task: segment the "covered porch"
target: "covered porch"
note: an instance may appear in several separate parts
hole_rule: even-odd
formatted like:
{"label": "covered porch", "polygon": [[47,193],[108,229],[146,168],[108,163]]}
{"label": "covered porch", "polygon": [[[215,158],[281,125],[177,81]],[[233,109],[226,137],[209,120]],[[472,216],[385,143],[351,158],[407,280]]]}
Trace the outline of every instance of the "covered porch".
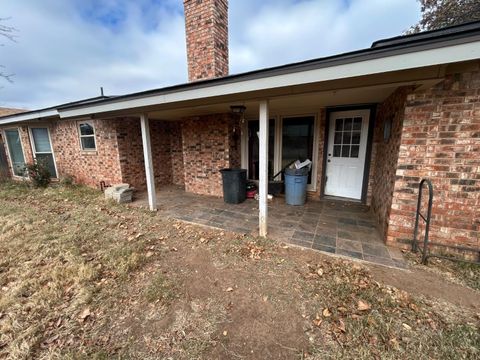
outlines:
{"label": "covered porch", "polygon": [[[399,250],[385,245],[381,236],[376,227],[375,222],[368,206],[359,203],[330,199],[310,200],[303,206],[292,206],[286,205],[283,197],[277,197],[267,203],[269,216],[267,237],[273,240],[320,251],[392,267],[405,268],[406,265]],[[159,216],[185,221],[194,224],[250,235],[257,235],[259,228],[259,206],[258,201],[248,198],[243,204],[227,204],[219,197],[194,194],[185,192],[182,186],[164,186],[156,195]],[[133,206],[148,207],[148,197],[146,192],[137,192]]]}

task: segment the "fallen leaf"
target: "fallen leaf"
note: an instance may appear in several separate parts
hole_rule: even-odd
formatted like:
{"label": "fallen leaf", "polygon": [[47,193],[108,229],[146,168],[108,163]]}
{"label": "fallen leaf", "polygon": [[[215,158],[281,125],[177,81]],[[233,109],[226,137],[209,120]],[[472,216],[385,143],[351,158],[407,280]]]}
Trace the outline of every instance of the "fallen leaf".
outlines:
{"label": "fallen leaf", "polygon": [[263,301],[266,302],[268,301],[268,296],[263,296]]}
{"label": "fallen leaf", "polygon": [[227,331],[223,331],[223,336],[227,336],[228,332]]}
{"label": "fallen leaf", "polygon": [[342,306],[341,306],[337,308],[338,311],[342,313],[346,313],[347,312],[347,308],[346,308]]}
{"label": "fallen leaf", "polygon": [[325,308],[322,313],[324,317],[330,317],[331,315],[331,313],[329,309],[327,308]]}
{"label": "fallen leaf", "polygon": [[89,308],[85,308],[79,315],[78,318],[83,321],[85,321],[91,314],[90,310]]}
{"label": "fallen leaf", "polygon": [[410,330],[413,328],[411,326],[405,323],[402,323],[402,325],[406,330]]}
{"label": "fallen leaf", "polygon": [[317,274],[320,276],[324,275],[323,274],[323,269],[319,268],[317,271]]}
{"label": "fallen leaf", "polygon": [[339,320],[339,323],[338,328],[341,332],[345,333],[346,331],[345,323],[341,320]]}
{"label": "fallen leaf", "polygon": [[224,291],[228,292],[232,292],[234,289],[231,287],[229,287]]}
{"label": "fallen leaf", "polygon": [[359,300],[357,305],[357,309],[360,311],[366,311],[371,309],[371,307],[368,303],[361,300]]}
{"label": "fallen leaf", "polygon": [[321,325],[322,321],[322,319],[315,319],[312,321],[315,326],[319,327]]}

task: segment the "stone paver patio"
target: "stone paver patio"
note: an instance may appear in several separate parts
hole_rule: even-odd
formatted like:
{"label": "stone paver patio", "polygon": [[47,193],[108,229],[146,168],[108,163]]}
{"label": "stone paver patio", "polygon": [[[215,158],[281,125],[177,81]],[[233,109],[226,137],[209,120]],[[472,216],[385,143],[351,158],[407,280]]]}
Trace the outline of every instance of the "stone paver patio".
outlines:
{"label": "stone paver patio", "polygon": [[[402,268],[406,268],[406,263],[403,259],[402,253],[397,249],[386,246],[376,228],[368,206],[357,203],[335,200],[308,201],[304,206],[292,206],[286,205],[283,198],[279,197],[269,202],[269,229],[268,236],[275,240],[325,252],[388,266]],[[252,199],[248,199],[242,204],[225,204],[221,198],[186,193],[181,187],[168,186],[157,193],[159,215],[230,231],[257,235],[258,231],[258,202]],[[137,193],[134,205],[147,206],[146,193]]]}

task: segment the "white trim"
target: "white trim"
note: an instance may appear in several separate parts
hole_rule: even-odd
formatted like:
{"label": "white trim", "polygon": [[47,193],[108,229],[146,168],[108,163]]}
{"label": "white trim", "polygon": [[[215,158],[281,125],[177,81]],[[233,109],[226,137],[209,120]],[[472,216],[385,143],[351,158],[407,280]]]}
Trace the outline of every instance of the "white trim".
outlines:
{"label": "white trim", "polygon": [[154,174],[152,155],[151,148],[151,139],[150,134],[149,119],[147,114],[141,114],[140,119],[141,131],[143,148],[145,169],[147,188],[149,207],[151,211],[157,211],[157,206]]}
{"label": "white trim", "polygon": [[16,114],[12,115],[9,115],[8,118],[2,119],[0,117],[0,125],[7,124],[8,124],[30,120],[34,120],[49,117],[57,116],[59,115],[57,109],[50,109],[48,110],[41,110],[33,112],[29,112],[25,114],[21,113]]}
{"label": "white trim", "polygon": [[[53,159],[55,171],[56,173],[56,177],[51,177],[54,179],[59,179],[60,177],[59,175],[54,152],[53,145],[50,132],[50,129],[48,125],[43,125],[39,125],[31,126],[30,125],[28,129],[31,147],[33,159],[36,160],[36,154],[51,154]],[[47,132],[50,144],[51,150],[51,152],[37,152],[33,135],[32,129],[41,129],[43,128],[47,129]]]}
{"label": "white trim", "polygon": [[8,138],[6,135],[6,131],[11,130],[17,130],[19,135],[20,144],[22,149],[22,153],[24,158],[24,163],[26,167],[26,163],[27,165],[25,154],[25,150],[22,139],[21,134],[21,127],[17,126],[19,127],[9,127],[2,129],[4,138],[5,138],[6,150],[8,156],[10,169],[11,170],[12,178],[20,179],[24,179],[27,177],[25,176],[20,176],[15,174],[14,169],[13,162],[11,156],[8,142]]}
{"label": "white trim", "polygon": [[268,158],[269,136],[269,107],[268,100],[260,101],[259,108],[259,188],[258,186],[259,194],[259,236],[266,237],[268,232],[268,185],[269,181],[268,174]]}
{"label": "white trim", "polygon": [[97,113],[125,110],[192,100],[264,90],[354,77],[370,75],[416,68],[480,59],[480,50],[479,41],[417,51],[395,55],[360,61],[353,60],[348,63],[324,67],[316,69],[300,71],[284,74],[266,76],[262,78],[250,79],[224,84],[214,84],[200,88],[174,91],[157,95],[141,95],[137,98],[131,99],[125,99],[103,104],[93,104],[87,107],[60,110],[59,114],[61,118],[77,117]]}

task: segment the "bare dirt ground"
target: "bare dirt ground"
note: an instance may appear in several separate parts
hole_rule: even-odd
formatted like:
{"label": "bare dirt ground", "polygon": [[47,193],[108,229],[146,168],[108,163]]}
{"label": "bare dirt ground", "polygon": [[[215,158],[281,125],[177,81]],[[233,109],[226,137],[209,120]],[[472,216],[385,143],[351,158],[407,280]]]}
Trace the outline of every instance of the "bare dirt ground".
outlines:
{"label": "bare dirt ground", "polygon": [[116,205],[103,200],[98,192],[80,187],[36,189],[6,183],[0,187],[0,358],[23,359],[33,358],[52,359],[159,359],[406,359],[479,358],[480,349],[478,292],[445,279],[439,274],[416,269],[411,272],[369,266],[260,239],[212,230],[165,219],[143,210]]}

